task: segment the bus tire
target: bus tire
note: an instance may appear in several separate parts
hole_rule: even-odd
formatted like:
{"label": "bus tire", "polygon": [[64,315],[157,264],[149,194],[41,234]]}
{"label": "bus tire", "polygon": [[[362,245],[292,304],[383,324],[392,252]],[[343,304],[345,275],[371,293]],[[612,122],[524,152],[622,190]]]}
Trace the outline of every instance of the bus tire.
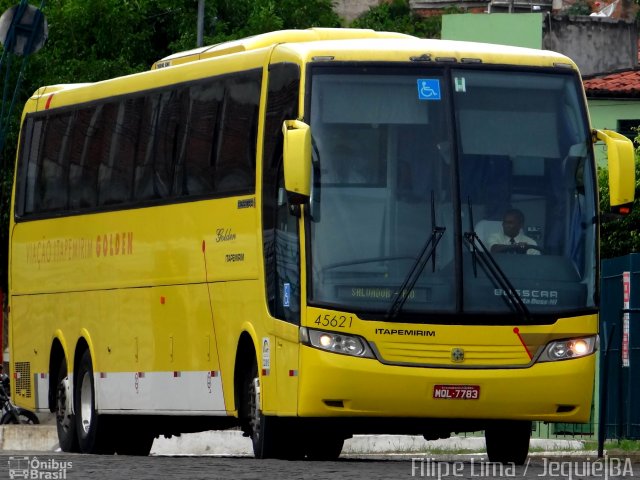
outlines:
{"label": "bus tire", "polygon": [[74,453],[80,452],[76,432],[76,424],[75,415],[73,415],[68,407],[71,403],[71,399],[67,400],[68,391],[67,386],[69,380],[68,376],[66,359],[62,358],[57,374],[55,400],[55,409],[57,433],[60,447],[63,452]]}
{"label": "bus tire", "polygon": [[485,434],[487,453],[490,462],[494,462],[506,464],[513,463],[516,465],[524,465],[528,454],[532,425],[531,421],[498,421],[486,427]]}
{"label": "bus tire", "polygon": [[246,423],[248,427],[248,433],[251,439],[255,458],[261,459],[268,458],[276,458],[276,451],[275,447],[277,430],[275,425],[276,418],[263,415],[260,408],[259,397],[259,377],[255,362],[243,378],[243,392],[244,414],[246,417]]}
{"label": "bus tire", "polygon": [[98,415],[95,406],[95,388],[92,362],[89,350],[85,350],[81,358],[75,377],[74,399],[76,427],[79,446],[82,453],[97,454],[113,454],[115,450],[113,443],[113,435],[109,424],[104,416]]}
{"label": "bus tire", "polygon": [[259,395],[259,379],[257,367],[255,362],[244,376],[242,387],[241,423],[245,432],[251,439],[255,458],[262,459],[272,458],[293,460],[303,458],[304,454],[301,443],[297,439],[292,428],[287,424],[286,419],[263,414],[260,408]]}
{"label": "bus tire", "polygon": [[144,429],[133,431],[124,427],[124,423],[127,420],[123,420],[121,424],[122,428],[118,430],[125,433],[116,440],[115,447],[115,451],[118,455],[137,456],[147,456],[150,454],[155,438],[153,434]]}
{"label": "bus tire", "polygon": [[307,449],[307,454],[306,456],[308,460],[317,461],[330,461],[338,459],[343,448],[344,442],[343,438],[335,436],[316,436],[312,439],[310,439]]}

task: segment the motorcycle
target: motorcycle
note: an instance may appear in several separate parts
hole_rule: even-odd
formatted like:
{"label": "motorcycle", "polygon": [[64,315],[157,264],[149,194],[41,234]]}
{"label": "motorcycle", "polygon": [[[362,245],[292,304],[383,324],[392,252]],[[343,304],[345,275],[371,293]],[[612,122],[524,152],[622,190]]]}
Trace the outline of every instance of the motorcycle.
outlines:
{"label": "motorcycle", "polygon": [[39,420],[36,414],[28,410],[15,406],[10,399],[10,380],[8,375],[4,374],[0,374],[0,408],[2,415],[0,418],[0,424],[40,424]]}

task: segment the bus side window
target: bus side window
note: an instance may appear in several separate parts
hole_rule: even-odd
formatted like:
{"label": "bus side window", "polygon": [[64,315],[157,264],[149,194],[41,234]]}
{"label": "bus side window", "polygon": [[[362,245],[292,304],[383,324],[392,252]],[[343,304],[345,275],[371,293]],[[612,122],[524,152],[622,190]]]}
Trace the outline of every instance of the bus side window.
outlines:
{"label": "bus side window", "polygon": [[68,166],[66,152],[72,125],[72,113],[51,116],[46,122],[45,131],[45,147],[41,158],[37,193],[36,210],[44,212],[60,210],[67,207],[68,185],[68,179],[67,174]]}
{"label": "bus side window", "polygon": [[221,110],[221,105],[224,92],[223,84],[218,80],[209,80],[206,84],[191,87],[189,91],[190,101],[184,155],[182,160],[180,194],[185,195],[205,195],[213,192],[214,168],[213,164],[216,152],[217,127]]}
{"label": "bus side window", "polygon": [[171,196],[173,188],[175,167],[177,163],[185,130],[181,125],[181,104],[180,100],[182,91],[176,90],[163,92],[160,99],[158,122],[156,128],[155,150],[153,157],[153,174],[154,190],[157,197],[164,198]]}
{"label": "bus side window", "polygon": [[134,168],[140,129],[142,120],[143,98],[131,98],[121,102],[114,131],[114,136],[112,150],[116,160],[114,166],[116,170],[117,178],[117,187],[122,193],[121,201],[130,201],[133,197],[133,182]]}
{"label": "bus side window", "polygon": [[42,119],[30,119],[28,118],[23,129],[23,144],[20,157],[18,176],[19,182],[16,193],[16,212],[18,216],[25,214],[31,214],[35,212],[36,190],[36,186],[38,171],[39,155],[45,121]]}
{"label": "bus side window", "polygon": [[136,159],[134,171],[134,196],[135,200],[147,200],[157,198],[154,187],[153,174],[154,139],[159,106],[159,94],[149,94],[144,97],[144,105],[142,109],[141,122],[138,137],[138,146],[136,154]]}
{"label": "bus side window", "polygon": [[99,205],[110,205],[122,203],[128,201],[131,196],[130,179],[131,171],[129,159],[122,152],[126,143],[121,134],[121,130],[117,125],[125,120],[125,105],[118,103],[110,103],[103,106],[102,118],[104,132],[99,137],[96,147],[100,149],[101,161],[98,172],[98,193]]}
{"label": "bus side window", "polygon": [[76,113],[71,143],[69,149],[69,206],[71,210],[96,207],[97,202],[97,186],[99,158],[89,154],[90,132],[95,128],[94,123],[97,119],[96,107],[80,109]]}
{"label": "bus side window", "polygon": [[256,142],[261,75],[260,71],[245,72],[242,76],[234,76],[227,79],[220,130],[220,141],[218,156],[216,160],[216,193],[225,193],[251,191],[255,188],[255,160]]}

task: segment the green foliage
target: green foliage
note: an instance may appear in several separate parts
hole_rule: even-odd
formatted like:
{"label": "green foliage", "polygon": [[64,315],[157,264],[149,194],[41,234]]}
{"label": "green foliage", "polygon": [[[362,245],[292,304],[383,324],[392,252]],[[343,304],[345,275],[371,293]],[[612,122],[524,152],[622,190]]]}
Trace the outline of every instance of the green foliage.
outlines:
{"label": "green foliage", "polygon": [[356,28],[367,28],[382,31],[390,31],[404,33],[423,38],[439,38],[441,27],[441,16],[422,17],[413,13],[410,8],[408,0],[394,0],[389,3],[383,2],[379,6],[373,7],[352,22],[350,26]]}
{"label": "green foliage", "polygon": [[[196,47],[198,2],[194,0],[47,0],[43,9],[49,26],[49,38],[43,49],[29,58],[6,141],[4,150],[0,152],[0,287],[6,287],[6,259],[10,195],[20,116],[25,100],[40,86],[67,83],[92,82],[146,70],[157,60],[173,53]],[[206,0],[204,39],[206,45],[280,29],[340,26],[340,18],[332,11],[332,0]],[[22,57],[12,57],[14,76],[9,83],[14,86]],[[0,0],[0,14],[16,4],[20,0]],[[32,0],[32,4],[40,7],[40,2]]]}
{"label": "green foliage", "polygon": [[592,10],[590,4],[583,0],[579,0],[569,7],[566,12],[569,15],[583,16],[587,16],[591,14]]}
{"label": "green foliage", "polygon": [[[606,214],[602,216],[604,220],[601,226],[600,234],[601,236],[601,259],[610,258],[625,255],[634,252],[640,252],[640,163],[636,153],[635,176],[636,182],[634,206],[631,213],[622,217],[611,218]],[[598,175],[600,198],[600,209],[603,214],[610,211],[609,200],[608,169],[602,168],[598,170]]]}
{"label": "green foliage", "polygon": [[[631,213],[623,217],[608,218],[609,216],[603,215],[604,221],[601,227],[601,258],[605,259],[624,255],[635,252],[640,252],[640,150],[636,150],[635,175],[635,197]],[[610,212],[609,198],[608,171],[605,167],[598,170],[598,176],[600,199],[600,212]],[[640,127],[635,129],[638,134],[635,139],[636,146],[640,143]]]}
{"label": "green foliage", "polygon": [[340,19],[333,10],[331,0],[218,0],[212,17],[214,20],[205,31],[205,39],[207,44],[213,44],[282,29],[304,29],[312,27],[340,27]]}

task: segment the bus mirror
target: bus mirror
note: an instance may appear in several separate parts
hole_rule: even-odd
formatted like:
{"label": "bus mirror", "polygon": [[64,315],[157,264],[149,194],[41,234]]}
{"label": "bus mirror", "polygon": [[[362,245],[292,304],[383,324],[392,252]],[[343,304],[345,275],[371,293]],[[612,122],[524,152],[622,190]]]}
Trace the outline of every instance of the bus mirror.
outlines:
{"label": "bus mirror", "polygon": [[605,142],[607,149],[609,177],[609,191],[611,212],[621,214],[626,214],[630,212],[634,200],[635,188],[635,161],[634,148],[632,142],[624,136],[614,131],[608,130],[595,130],[595,135],[597,139]]}
{"label": "bus mirror", "polygon": [[311,133],[309,125],[297,120],[284,121],[283,127],[284,143],[283,152],[284,172],[285,188],[287,192],[290,205],[299,205],[305,203],[309,200],[311,188]]}

